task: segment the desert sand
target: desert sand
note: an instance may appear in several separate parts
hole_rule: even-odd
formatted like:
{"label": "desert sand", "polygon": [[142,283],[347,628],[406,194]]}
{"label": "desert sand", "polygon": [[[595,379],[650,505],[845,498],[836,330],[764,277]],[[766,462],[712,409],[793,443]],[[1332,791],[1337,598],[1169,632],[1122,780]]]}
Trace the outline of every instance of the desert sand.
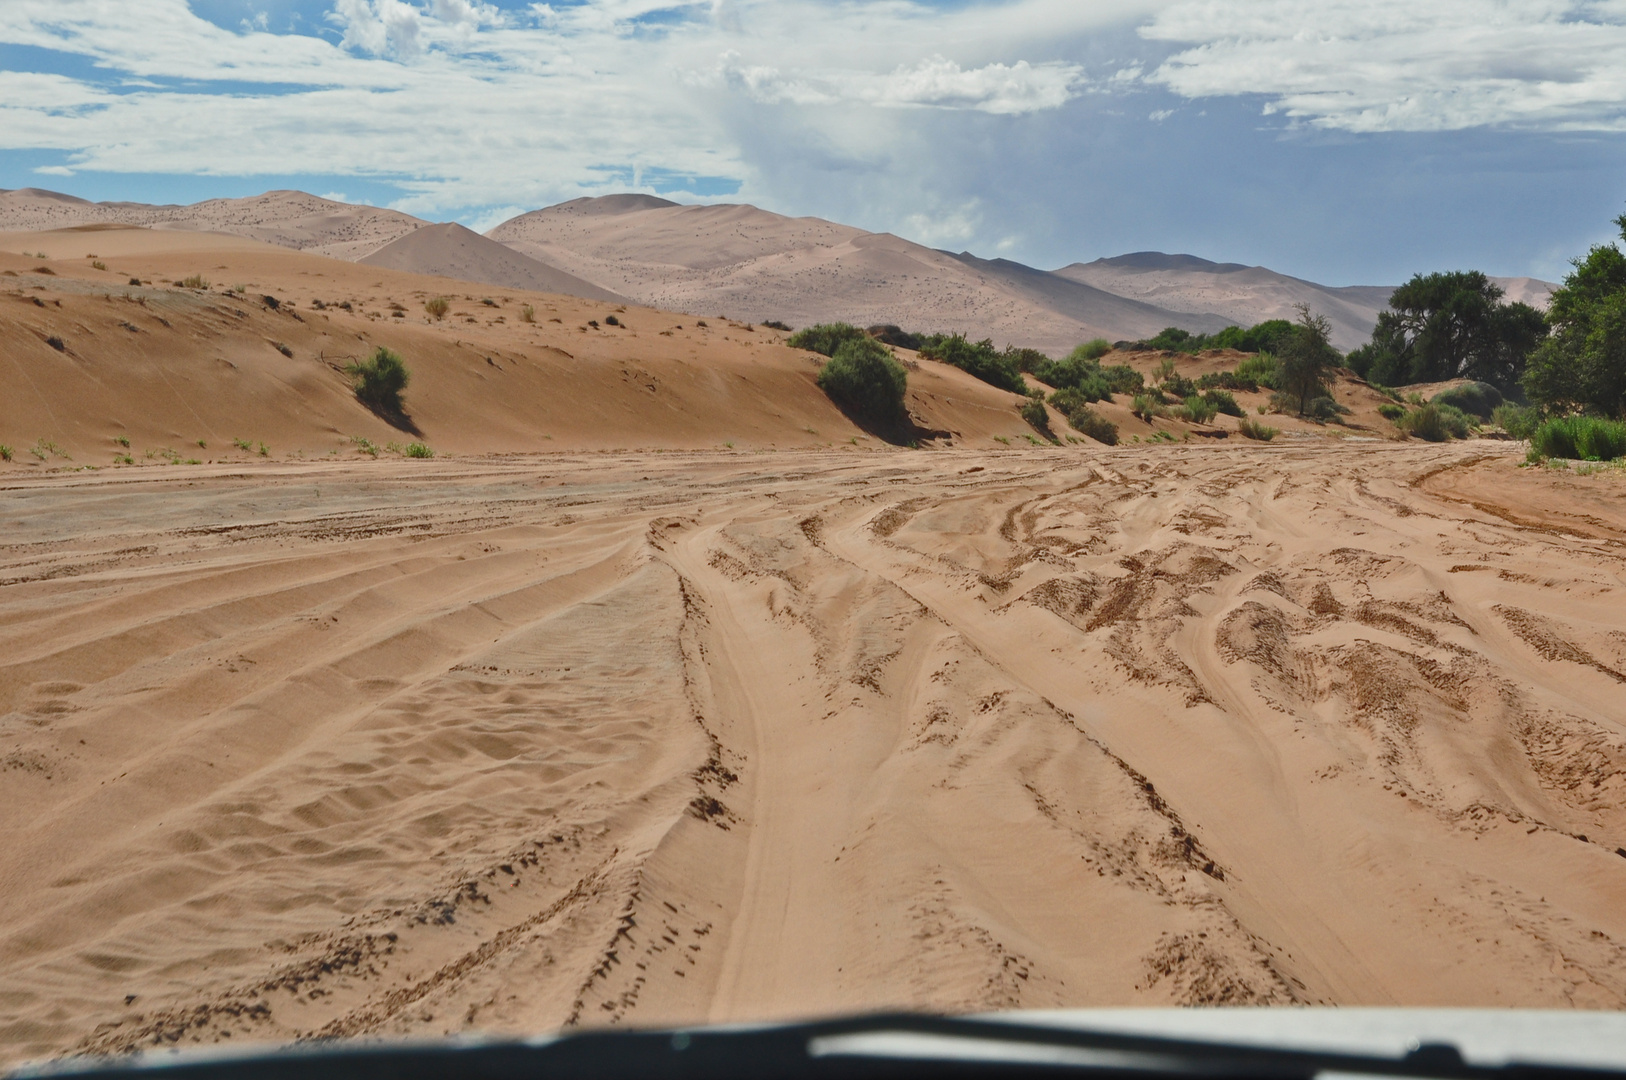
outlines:
{"label": "desert sand", "polygon": [[[1526,468],[1516,442],[1393,443],[1363,383],[1341,380],[1347,427],[1290,421],[1264,446],[1215,425],[1125,426],[1125,444],[1031,445],[1012,396],[907,354],[920,450],[889,446],[836,411],[811,382],[818,361],[757,326],[405,274],[230,238],[161,230],[103,229],[0,236],[0,437],[17,451],[0,469],[0,979],[0,1062],[183,1045],[801,1017],[885,1007],[967,1010],[1101,1005],[1320,1004],[1626,1007],[1626,605],[1622,605],[1626,479]],[[381,343],[409,357],[408,433],[357,405],[337,366]],[[413,461],[386,447],[421,437],[440,456]],[[1181,361],[1189,374],[1233,362],[1212,354]],[[437,294],[454,299],[444,321],[422,309]],[[208,289],[166,284],[197,272]]]}

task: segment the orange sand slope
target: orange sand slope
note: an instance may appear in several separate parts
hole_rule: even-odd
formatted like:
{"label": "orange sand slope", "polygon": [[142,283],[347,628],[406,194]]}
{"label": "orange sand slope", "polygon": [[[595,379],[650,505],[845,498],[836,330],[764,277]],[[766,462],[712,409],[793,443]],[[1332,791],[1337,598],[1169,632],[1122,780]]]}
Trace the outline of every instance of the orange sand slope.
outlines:
{"label": "orange sand slope", "polygon": [[[837,410],[813,382],[822,358],[783,346],[783,334],[751,326],[559,296],[420,276],[304,254],[230,236],[114,227],[0,235],[0,368],[10,390],[0,397],[0,442],[16,449],[10,468],[108,464],[129,453],[139,464],[167,456],[204,461],[256,456],[262,443],[273,457],[354,453],[353,437],[384,444],[422,439],[441,452],[507,452],[562,448],[880,445]],[[1015,409],[1018,399],[944,365],[925,362],[911,374],[910,408],[924,436],[936,432],[940,444],[1032,434]],[[411,427],[393,427],[356,402],[343,368],[382,344],[404,355],[413,374],[405,396]],[[444,320],[430,319],[423,302],[439,295],[452,300]],[[206,290],[177,287],[193,274],[209,281]],[[22,451],[43,442],[46,459]]]}
{"label": "orange sand slope", "polygon": [[1626,1006],[1626,739],[1619,704],[1626,654],[1620,563],[1626,516],[1620,478],[1519,471],[1511,446],[1225,445],[1105,451],[564,455],[513,462],[361,461],[11,477],[0,505],[0,830],[0,1027],[4,1059],[193,1042],[783,1017],[897,1005],[951,1010],[1066,1005],[1299,1002],[1607,1007]]}

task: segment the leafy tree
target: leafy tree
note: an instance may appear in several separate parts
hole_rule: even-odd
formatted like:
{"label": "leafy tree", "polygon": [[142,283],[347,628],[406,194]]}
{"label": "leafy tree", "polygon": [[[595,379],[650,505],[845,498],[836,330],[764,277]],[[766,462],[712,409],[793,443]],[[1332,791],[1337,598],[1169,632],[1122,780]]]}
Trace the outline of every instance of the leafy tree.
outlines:
{"label": "leafy tree", "polygon": [[830,360],[823,365],[817,377],[817,384],[836,404],[855,416],[882,425],[899,424],[908,418],[904,405],[908,373],[886,347],[860,332],[859,336],[843,342]]}
{"label": "leafy tree", "polygon": [[1547,333],[1541,313],[1522,303],[1502,303],[1503,290],[1478,270],[1417,275],[1392,293],[1388,309],[1380,314],[1370,343],[1349,355],[1350,367],[1372,382],[1391,385],[1470,378],[1491,384],[1505,393],[1517,387],[1528,355]]}
{"label": "leafy tree", "polygon": [[1280,389],[1288,398],[1297,400],[1300,415],[1304,415],[1312,399],[1329,396],[1328,375],[1331,370],[1341,365],[1341,357],[1330,343],[1331,326],[1325,316],[1313,313],[1307,304],[1298,304],[1298,317],[1291,336],[1285,339],[1278,355]]}
{"label": "leafy tree", "polygon": [[[1612,244],[1593,247],[1552,295],[1547,316],[1553,332],[1532,354],[1522,384],[1531,401],[1552,412],[1587,411],[1618,418],[1626,414],[1626,255]],[[1626,240],[1626,213],[1614,220]]]}

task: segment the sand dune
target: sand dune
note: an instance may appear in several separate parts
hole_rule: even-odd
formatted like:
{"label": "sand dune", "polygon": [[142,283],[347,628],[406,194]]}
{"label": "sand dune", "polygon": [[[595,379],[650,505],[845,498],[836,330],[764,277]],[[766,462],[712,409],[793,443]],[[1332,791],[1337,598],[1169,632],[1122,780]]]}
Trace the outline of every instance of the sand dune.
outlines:
{"label": "sand dune", "polygon": [[417,274],[445,277],[475,283],[504,286],[513,289],[569,295],[616,304],[631,303],[627,298],[602,288],[518,252],[455,223],[422,227],[357,260],[362,263]]}
{"label": "sand dune", "polygon": [[0,1028],[4,1059],[143,1046],[782,1017],[885,1006],[950,1009],[1122,1004],[1444,1004],[1622,1008],[1626,993],[1626,735],[1617,706],[1626,660],[1618,563],[1626,506],[1618,479],[1519,471],[1515,448],[1321,445],[846,455],[827,452],[556,455],[504,461],[294,463],[9,477],[0,510],[0,814],[9,842],[0,853]]}
{"label": "sand dune", "polygon": [[916,329],[955,331],[1061,354],[1090,337],[1139,338],[1176,323],[1197,330],[1216,330],[1227,323],[1221,316],[1176,313],[1006,261],[989,261],[937,251],[888,234],[875,234],[814,218],[788,218],[745,205],[682,206],[648,198],[579,199],[511,219],[486,234],[520,251],[650,305],[702,314],[721,312],[750,320],[778,320],[797,326],[838,319],[865,325],[892,323]]}
{"label": "sand dune", "polygon": [[[1347,351],[1369,341],[1379,313],[1386,308],[1394,286],[1328,287],[1275,272],[1262,267],[1213,262],[1187,255],[1144,252],[1068,265],[1053,272],[1058,276],[1161,307],[1182,312],[1215,312],[1237,323],[1247,326],[1271,319],[1296,317],[1295,305],[1305,303],[1328,318],[1333,328],[1332,340],[1337,347]],[[1527,278],[1494,278],[1504,289],[1508,298],[1544,308],[1553,284]]]}
{"label": "sand dune", "polygon": [[[880,445],[835,408],[813,382],[822,358],[782,346],[782,334],[742,324],[500,287],[467,293],[468,284],[313,256],[233,237],[131,228],[0,234],[0,337],[12,344],[0,354],[12,391],[0,396],[0,442],[16,448],[15,460],[0,469],[109,464],[129,454],[137,461],[250,459],[265,445],[272,457],[354,454],[358,437],[382,446],[421,438],[441,452],[486,453],[570,448]],[[912,373],[910,407],[923,437],[994,445],[1033,432],[1014,410],[1018,399],[944,365],[925,362]],[[395,427],[356,402],[342,368],[382,345],[399,351],[413,371],[406,398],[411,428]],[[446,294],[454,303],[443,321],[425,314],[424,300]],[[176,286],[195,273],[211,282],[205,290]]]}
{"label": "sand dune", "polygon": [[161,206],[124,202],[93,203],[67,195],[36,189],[0,190],[0,230],[23,232],[102,224],[118,224],[202,232],[223,232],[293,249],[340,258],[358,258],[429,223],[397,211],[332,201],[298,191],[274,191],[250,198],[210,200],[186,206]]}

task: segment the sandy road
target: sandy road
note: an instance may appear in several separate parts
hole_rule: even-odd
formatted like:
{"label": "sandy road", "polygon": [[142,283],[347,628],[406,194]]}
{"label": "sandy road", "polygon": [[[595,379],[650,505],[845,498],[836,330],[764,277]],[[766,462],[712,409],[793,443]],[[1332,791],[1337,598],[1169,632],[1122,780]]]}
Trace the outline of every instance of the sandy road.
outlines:
{"label": "sandy road", "polygon": [[1519,472],[1512,451],[1477,443],[1453,448],[1218,447],[982,454],[674,454],[152,470],[28,478],[0,494],[0,987],[0,1039],[6,1059],[172,1043],[792,1016],[891,1005],[952,1009],[1173,1002],[1626,1005],[1626,727],[1617,703],[1626,675],[1626,502],[1617,479]]}

